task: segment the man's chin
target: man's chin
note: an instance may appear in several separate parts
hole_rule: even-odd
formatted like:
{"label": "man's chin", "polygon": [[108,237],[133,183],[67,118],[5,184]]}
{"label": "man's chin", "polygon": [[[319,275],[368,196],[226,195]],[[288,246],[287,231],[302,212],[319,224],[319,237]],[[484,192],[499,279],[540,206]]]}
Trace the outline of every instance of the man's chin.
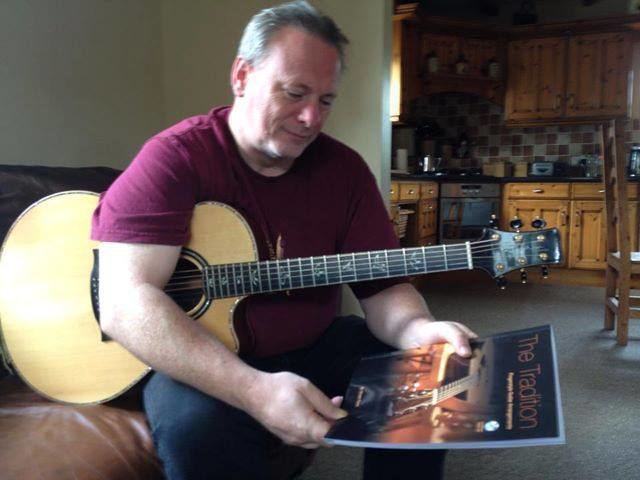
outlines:
{"label": "man's chin", "polygon": [[274,159],[289,160],[294,160],[304,153],[310,142],[303,145],[290,146],[292,145],[281,146],[275,145],[268,150],[268,154]]}

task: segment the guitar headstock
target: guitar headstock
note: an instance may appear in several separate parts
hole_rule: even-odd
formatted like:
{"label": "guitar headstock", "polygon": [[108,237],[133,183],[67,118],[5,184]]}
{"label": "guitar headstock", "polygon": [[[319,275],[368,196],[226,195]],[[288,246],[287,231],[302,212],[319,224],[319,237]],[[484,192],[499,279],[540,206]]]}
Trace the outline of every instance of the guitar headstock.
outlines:
{"label": "guitar headstock", "polygon": [[542,266],[561,263],[562,259],[560,247],[560,237],[558,229],[554,228],[527,232],[507,232],[489,228],[485,228],[480,239],[472,243],[471,253],[473,260],[474,267],[484,270],[494,278],[499,277],[509,272],[532,266]]}

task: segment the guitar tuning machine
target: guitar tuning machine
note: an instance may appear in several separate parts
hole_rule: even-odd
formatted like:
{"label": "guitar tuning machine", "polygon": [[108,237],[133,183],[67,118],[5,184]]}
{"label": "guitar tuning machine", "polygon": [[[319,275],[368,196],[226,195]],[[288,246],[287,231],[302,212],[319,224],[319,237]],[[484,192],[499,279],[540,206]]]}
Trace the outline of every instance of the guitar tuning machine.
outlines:
{"label": "guitar tuning machine", "polygon": [[549,267],[546,265],[542,265],[541,269],[542,271],[542,277],[545,279],[547,279],[549,275]]}
{"label": "guitar tuning machine", "polygon": [[531,224],[534,229],[542,229],[547,225],[546,221],[543,218],[537,217],[532,221],[532,224]]}
{"label": "guitar tuning machine", "polygon": [[492,228],[497,228],[498,226],[498,219],[496,214],[492,214],[490,215],[489,226]]}
{"label": "guitar tuning machine", "polygon": [[527,282],[527,273],[525,269],[521,267],[520,271],[521,283],[526,284]]}
{"label": "guitar tuning machine", "polygon": [[511,220],[510,224],[511,228],[515,230],[517,232],[519,232],[523,225],[523,221],[516,216]]}
{"label": "guitar tuning machine", "polygon": [[507,281],[505,277],[503,276],[501,276],[496,279],[497,286],[502,290],[504,290],[506,289]]}

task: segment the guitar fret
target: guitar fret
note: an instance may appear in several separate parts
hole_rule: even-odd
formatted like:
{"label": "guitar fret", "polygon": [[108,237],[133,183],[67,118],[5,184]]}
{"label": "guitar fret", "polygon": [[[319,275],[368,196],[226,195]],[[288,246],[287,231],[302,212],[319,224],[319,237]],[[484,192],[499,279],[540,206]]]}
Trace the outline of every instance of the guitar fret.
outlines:
{"label": "guitar fret", "polygon": [[278,287],[282,287],[282,284],[280,270],[280,261],[276,260],[276,271],[277,281]]}
{"label": "guitar fret", "polygon": [[446,247],[443,243],[442,247],[444,256],[444,266],[445,270],[448,270],[447,255]]}
{"label": "guitar fret", "polygon": [[273,289],[271,279],[271,263],[270,261],[266,261],[265,263],[267,268],[267,277],[269,289],[269,291],[273,291]]}

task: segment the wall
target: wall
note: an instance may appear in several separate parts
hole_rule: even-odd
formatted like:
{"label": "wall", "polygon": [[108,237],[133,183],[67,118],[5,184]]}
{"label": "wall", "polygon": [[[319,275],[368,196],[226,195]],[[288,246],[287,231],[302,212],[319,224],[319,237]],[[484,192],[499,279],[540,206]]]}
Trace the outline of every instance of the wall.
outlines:
{"label": "wall", "polygon": [[0,141],[3,149],[1,163],[73,166],[90,165],[125,166],[138,149],[142,140],[164,125],[161,59],[161,16],[155,0],[130,1],[124,0],[100,1],[64,0],[53,2],[46,0],[5,0],[0,3]]}
{"label": "wall", "polygon": [[[355,0],[347,2],[339,0],[316,0],[313,4],[333,17],[351,42],[347,54],[348,69],[338,92],[339,96],[325,130],[361,153],[382,185],[383,191],[388,191],[390,144],[390,128],[388,108],[388,85],[390,57],[391,0]],[[229,8],[230,2],[193,1],[188,9],[172,0],[165,0],[162,5],[162,19],[164,39],[163,66],[167,122],[177,121],[185,116],[205,112],[213,105],[230,103],[232,99],[229,83],[229,72],[242,31],[250,17],[260,9],[274,4],[274,1],[252,0],[233,2],[233,8]]]}
{"label": "wall", "polygon": [[[464,94],[442,94],[421,99],[420,116],[436,119],[443,132],[439,139],[454,146],[461,133],[467,134],[472,145],[471,156],[477,160],[469,166],[481,166],[483,162],[493,160],[502,160],[514,162],[555,161],[571,163],[571,157],[599,154],[598,135],[594,125],[527,127],[504,127],[504,116],[502,108],[484,99]],[[640,120],[625,121],[625,140],[629,145],[631,142],[640,143]]]}

